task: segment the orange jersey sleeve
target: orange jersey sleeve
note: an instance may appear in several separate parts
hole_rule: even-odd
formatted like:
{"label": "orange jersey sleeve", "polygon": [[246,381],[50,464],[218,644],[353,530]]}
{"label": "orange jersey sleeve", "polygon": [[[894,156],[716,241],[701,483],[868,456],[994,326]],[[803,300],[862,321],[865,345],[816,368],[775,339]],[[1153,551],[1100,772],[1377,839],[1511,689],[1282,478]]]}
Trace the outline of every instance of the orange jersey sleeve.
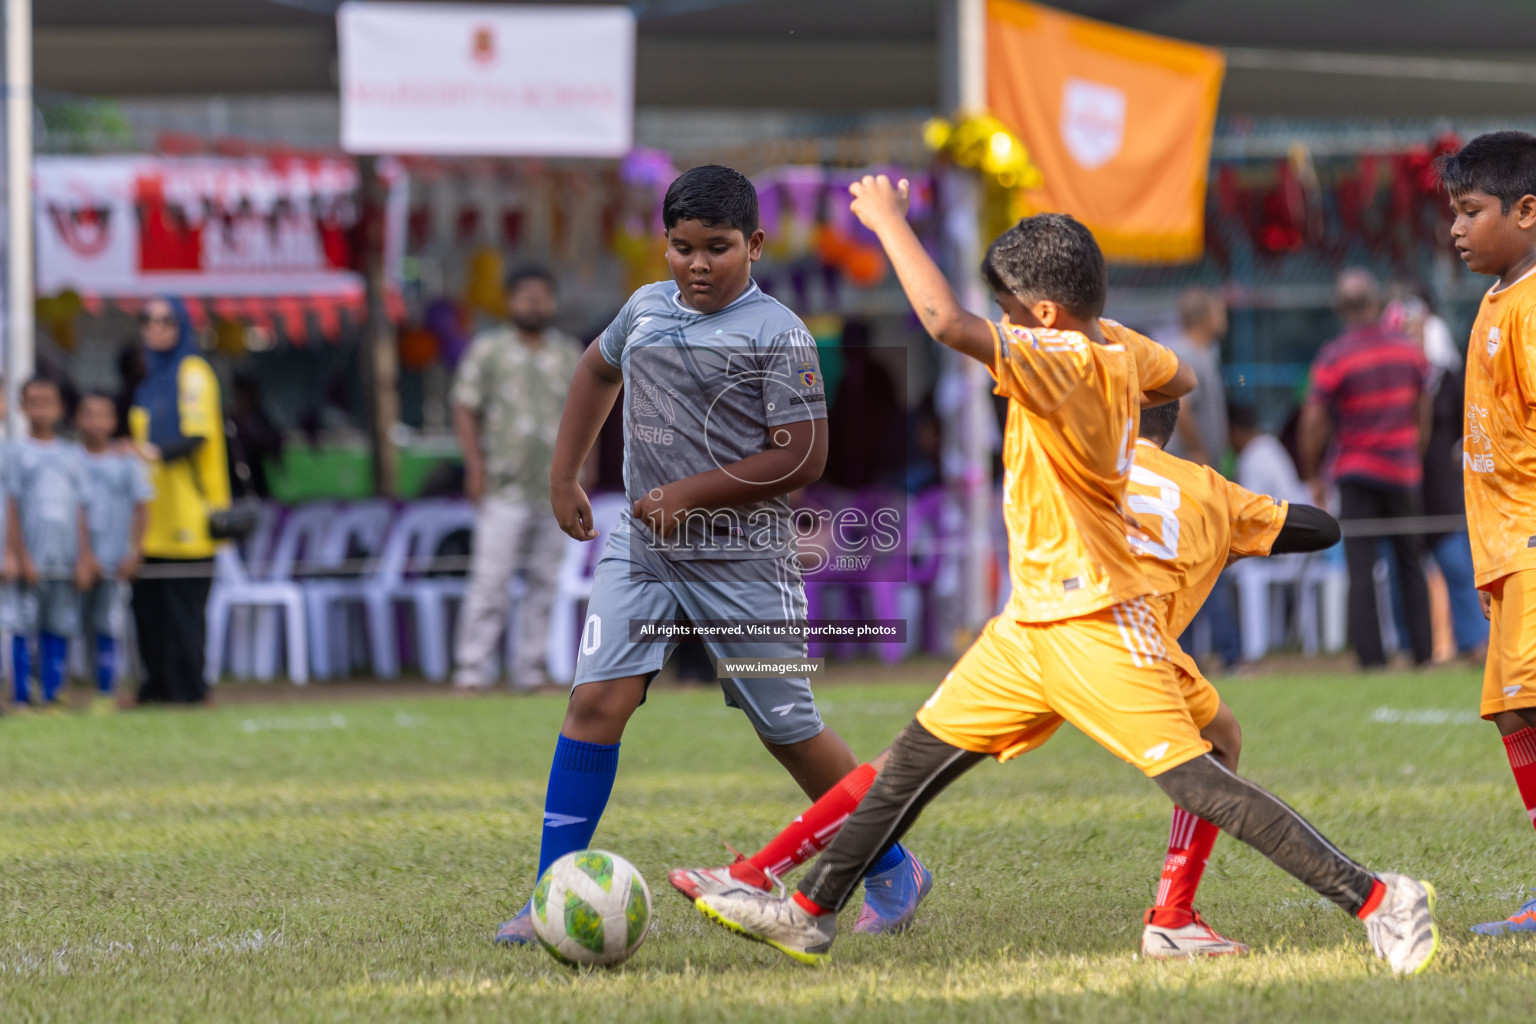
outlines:
{"label": "orange jersey sleeve", "polygon": [[1268,496],[1254,494],[1226,480],[1212,469],[1173,456],[1142,440],[1136,447],[1126,502],[1134,520],[1129,541],[1158,596],[1169,638],[1179,636],[1208,597],[1224,567],[1235,557],[1267,555],[1285,520],[1286,504]]}
{"label": "orange jersey sleeve", "polygon": [[1464,488],[1476,583],[1482,589],[1513,572],[1536,567],[1536,272],[1502,289],[1489,291],[1482,300],[1468,344],[1463,449]]}
{"label": "orange jersey sleeve", "polygon": [[1004,439],[1004,513],[1008,531],[1011,595],[1006,615],[1020,622],[1049,622],[1078,617],[1152,591],[1129,548],[1123,508],[1139,401],[1134,363],[1122,344],[1099,345],[1078,332],[1028,329],[1005,323],[994,326],[996,392],[1011,399]]}
{"label": "orange jersey sleeve", "polygon": [[1174,352],[1149,338],[1108,318],[1099,321],[1106,340],[1123,345],[1131,354],[1136,367],[1138,387],[1140,391],[1154,390],[1169,382],[1177,372],[1180,361]]}
{"label": "orange jersey sleeve", "polygon": [[1228,562],[1245,557],[1267,557],[1286,520],[1289,506],[1287,502],[1269,495],[1254,493],[1212,472],[1224,488],[1230,529]]}

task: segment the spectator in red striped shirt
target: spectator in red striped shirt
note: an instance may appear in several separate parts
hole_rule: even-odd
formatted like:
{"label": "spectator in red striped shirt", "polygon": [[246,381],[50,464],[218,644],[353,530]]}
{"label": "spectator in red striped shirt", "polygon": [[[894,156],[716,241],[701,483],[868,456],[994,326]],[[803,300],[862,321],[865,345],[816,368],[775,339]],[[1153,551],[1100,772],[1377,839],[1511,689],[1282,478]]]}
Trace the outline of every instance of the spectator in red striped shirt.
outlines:
{"label": "spectator in red striped shirt", "polygon": [[[1331,434],[1334,441],[1332,476],[1339,490],[1339,521],[1409,517],[1422,515],[1423,443],[1427,435],[1429,366],[1421,350],[1408,338],[1384,329],[1379,323],[1382,307],[1380,283],[1365,269],[1351,268],[1339,275],[1334,306],[1347,331],[1323,347],[1311,367],[1311,387],[1299,427],[1302,470],[1320,503],[1324,487],[1318,469]],[[1346,525],[1345,553],[1349,576],[1348,622],[1351,640],[1362,668],[1383,667],[1385,660],[1374,581],[1378,536],[1349,537]],[[1389,536],[1396,557],[1407,633],[1415,661],[1422,666],[1432,658],[1432,632],[1428,592],[1423,568],[1424,538],[1418,533],[1398,533]]]}

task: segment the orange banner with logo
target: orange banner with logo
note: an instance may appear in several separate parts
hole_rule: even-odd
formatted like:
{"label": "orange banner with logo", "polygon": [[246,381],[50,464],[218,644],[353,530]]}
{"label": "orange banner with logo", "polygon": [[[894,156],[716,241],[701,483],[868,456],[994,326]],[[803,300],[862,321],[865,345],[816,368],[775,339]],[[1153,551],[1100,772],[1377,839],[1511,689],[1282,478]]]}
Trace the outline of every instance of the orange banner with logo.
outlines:
{"label": "orange banner with logo", "polygon": [[1020,0],[989,0],[987,10],[987,93],[989,109],[1022,139],[1043,176],[1043,185],[1026,193],[1028,204],[1037,211],[1070,213],[1092,229],[1107,257],[1129,261],[1172,262],[1197,259],[1203,251],[1203,218],[1210,148],[1224,65],[1220,51],[1093,21]]}

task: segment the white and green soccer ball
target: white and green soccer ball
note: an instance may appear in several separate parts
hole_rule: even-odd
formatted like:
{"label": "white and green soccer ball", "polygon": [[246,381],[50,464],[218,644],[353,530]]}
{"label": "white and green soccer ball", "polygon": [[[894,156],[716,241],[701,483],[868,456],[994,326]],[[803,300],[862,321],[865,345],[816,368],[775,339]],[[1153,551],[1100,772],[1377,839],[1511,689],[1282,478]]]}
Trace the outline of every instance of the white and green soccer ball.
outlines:
{"label": "white and green soccer ball", "polygon": [[643,943],[650,924],[651,896],[645,881],[631,863],[616,854],[598,850],[584,850],[568,854],[553,862],[536,883],[532,901],[533,928],[542,946],[559,962],[572,967],[614,966],[627,960]]}

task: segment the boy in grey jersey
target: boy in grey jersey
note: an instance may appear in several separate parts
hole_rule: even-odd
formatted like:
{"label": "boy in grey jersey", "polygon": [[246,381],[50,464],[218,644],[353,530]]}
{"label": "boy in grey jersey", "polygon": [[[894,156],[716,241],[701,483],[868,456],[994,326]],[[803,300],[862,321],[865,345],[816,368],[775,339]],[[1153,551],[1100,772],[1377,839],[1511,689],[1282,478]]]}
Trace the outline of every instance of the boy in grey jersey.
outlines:
{"label": "boy in grey jersey", "polygon": [[[674,645],[644,641],[645,626],[684,618],[696,624],[794,626],[805,623],[805,599],[786,494],[818,479],[826,458],[825,399],[814,341],[797,316],[758,289],[750,274],[764,243],[751,181],[730,168],[712,165],[690,169],[670,185],[662,207],[671,280],[640,288],[580,360],[563,413],[551,471],[551,499],[556,518],[567,534],[584,542],[596,538],[590,503],[575,478],[622,386],[624,391],[625,489],[631,507],[609,538],[596,571],[571,698],[550,771],[538,873],[564,854],[588,847],[612,789],[623,730]],[[809,796],[817,799],[859,764],[847,746],[819,717],[807,678],[722,679],[728,705],[743,709],[763,743]],[[804,632],[781,634],[773,643],[745,643],[707,634],[703,638],[714,657],[805,657]],[[496,933],[499,943],[534,942],[529,906]],[[870,871],[871,876],[915,867],[898,845]]]}
{"label": "boy in grey jersey", "polygon": [[89,588],[97,573],[84,506],[84,470],[78,446],[56,436],[64,405],[58,388],[51,380],[37,378],[25,384],[20,397],[30,433],[13,445],[7,463],[4,487],[7,503],[7,555],[19,581],[15,631],[12,648],[15,702],[19,708],[30,704],[31,638],[36,633],[43,705],[57,705],[64,678],[68,640],[79,632],[79,592]]}
{"label": "boy in grey jersey", "polygon": [[76,416],[85,479],[85,503],[91,546],[100,570],[97,580],[83,595],[82,628],[95,635],[96,709],[101,712],[113,708],[112,694],[118,660],[118,638],[122,633],[122,614],[126,607],[125,584],[136,575],[143,559],[142,546],[148,503],[154,493],[143,462],[136,452],[115,447],[112,440],[117,424],[116,405],[109,395],[93,391],[82,396]]}

